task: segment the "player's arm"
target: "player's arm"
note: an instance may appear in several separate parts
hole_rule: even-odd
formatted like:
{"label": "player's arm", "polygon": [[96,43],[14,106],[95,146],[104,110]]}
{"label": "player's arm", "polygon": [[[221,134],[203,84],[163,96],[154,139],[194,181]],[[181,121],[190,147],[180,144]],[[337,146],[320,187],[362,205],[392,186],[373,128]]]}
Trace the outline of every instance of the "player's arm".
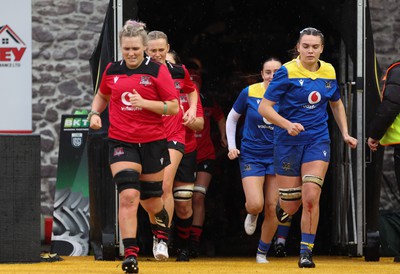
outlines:
{"label": "player's arm", "polygon": [[336,101],[329,101],[330,105],[333,115],[341,133],[344,140],[351,148],[355,148],[357,145],[357,139],[354,138],[349,135],[348,130],[347,118],[345,112],[344,106],[341,99],[340,99]]}
{"label": "player's arm", "polygon": [[100,90],[96,93],[96,94],[93,100],[91,110],[88,116],[88,120],[90,124],[90,128],[94,129],[96,130],[101,128],[102,127],[102,123],[100,115],[100,113],[102,113],[106,107],[110,99],[110,95],[103,94]]}
{"label": "player's arm", "polygon": [[226,129],[228,148],[229,152],[228,153],[228,158],[232,160],[238,158],[240,154],[240,150],[236,147],[236,133],[237,125],[238,121],[241,116],[242,115],[238,113],[232,108],[228,115],[226,122]]}
{"label": "player's arm", "polygon": [[194,123],[196,118],[197,106],[197,102],[199,99],[198,93],[197,90],[193,90],[192,92],[188,93],[188,99],[189,109],[185,112],[183,117],[184,119],[184,120],[188,121],[188,124]]}
{"label": "player's arm", "polygon": [[202,117],[195,117],[195,119],[192,123],[188,124],[186,124],[186,126],[194,131],[201,131],[204,127],[204,118]]}
{"label": "player's arm", "polygon": [[169,101],[163,101],[149,100],[145,99],[134,89],[132,93],[131,95],[130,93],[130,102],[134,107],[138,107],[143,108],[158,114],[176,115],[178,113],[179,109],[179,104],[177,99],[167,100]]}
{"label": "player's arm", "polygon": [[287,130],[288,134],[292,136],[296,136],[302,131],[304,131],[304,127],[299,123],[293,123],[280,115],[277,112],[273,107],[276,103],[265,98],[263,98],[259,106],[258,111],[262,116],[270,122],[282,128]]}

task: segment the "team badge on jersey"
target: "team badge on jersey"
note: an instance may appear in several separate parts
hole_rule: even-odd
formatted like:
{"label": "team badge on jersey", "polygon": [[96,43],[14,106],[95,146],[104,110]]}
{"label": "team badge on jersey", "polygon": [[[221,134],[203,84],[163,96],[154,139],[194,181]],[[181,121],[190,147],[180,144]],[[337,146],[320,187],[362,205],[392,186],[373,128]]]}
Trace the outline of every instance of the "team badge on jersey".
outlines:
{"label": "team badge on jersey", "polygon": [[325,86],[325,88],[329,89],[332,88],[331,83],[331,81],[326,81]]}
{"label": "team badge on jersey", "polygon": [[141,79],[139,84],[146,86],[147,86],[151,85],[150,76],[141,76]]}
{"label": "team badge on jersey", "polygon": [[181,83],[179,81],[175,81],[174,84],[176,89],[178,90],[181,90],[180,93],[181,92],[182,94],[183,91],[180,89],[182,89]]}

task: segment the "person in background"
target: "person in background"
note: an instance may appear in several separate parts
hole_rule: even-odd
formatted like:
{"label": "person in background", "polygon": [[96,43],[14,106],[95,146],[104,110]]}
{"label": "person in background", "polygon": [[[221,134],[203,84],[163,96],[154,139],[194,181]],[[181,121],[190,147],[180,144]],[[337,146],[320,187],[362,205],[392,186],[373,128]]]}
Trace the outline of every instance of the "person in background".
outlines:
{"label": "person in background", "polygon": [[197,173],[192,201],[193,213],[193,221],[190,230],[190,252],[192,257],[196,258],[199,254],[201,238],[203,230],[203,226],[205,219],[205,199],[215,168],[215,162],[216,156],[215,149],[211,135],[211,118],[213,118],[217,124],[219,131],[221,145],[224,149],[227,145],[225,129],[226,125],[226,120],[222,110],[212,97],[211,97],[201,89],[202,78],[201,77],[200,69],[196,63],[191,66],[187,63],[192,80],[196,84],[199,91],[204,113],[204,129],[196,132],[195,135],[197,143]]}
{"label": "person in background", "polygon": [[400,190],[400,61],[397,61],[389,66],[384,77],[384,84],[382,92],[382,102],[379,106],[372,121],[370,123],[368,135],[368,146],[372,151],[376,151],[379,145],[386,146],[394,146],[394,154],[393,154],[395,166],[395,171],[398,187]]}
{"label": "person in background", "polygon": [[[198,93],[195,86],[191,80],[188,72],[184,65],[174,65],[166,61],[167,54],[170,49],[167,35],[163,32],[159,31],[151,31],[148,35],[148,46],[146,52],[151,58],[167,67],[174,82],[177,96],[183,93],[188,95],[187,100],[189,106],[184,114],[180,106],[178,115],[163,115],[163,120],[167,137],[169,154],[171,163],[165,168],[163,180],[163,198],[170,220],[168,227],[169,229],[173,218],[174,208],[173,186],[177,170],[185,151],[185,139],[186,131],[185,126],[192,125],[196,120],[196,114],[198,98]],[[157,260],[165,259],[169,257],[167,243],[163,241],[159,242],[157,236],[157,232],[156,227],[153,227],[153,254]],[[176,195],[180,193],[178,191]]]}
{"label": "person in background", "polygon": [[[379,145],[384,146],[393,146],[394,150],[393,156],[394,160],[394,169],[398,188],[400,191],[400,59],[389,66],[383,79],[384,80],[384,84],[382,92],[382,101],[369,125],[368,137],[369,136],[367,143],[369,147],[373,152],[377,151]],[[395,257],[395,262],[400,262],[400,257],[399,255]]]}
{"label": "person in background", "polygon": [[[190,261],[190,256],[189,245],[190,229],[192,225],[193,217],[192,199],[197,168],[196,161],[196,157],[197,153],[196,149],[197,145],[195,136],[195,132],[203,130],[204,124],[204,115],[201,100],[197,100],[197,106],[196,117],[194,122],[190,124],[186,124],[185,147],[184,154],[177,170],[173,186],[173,192],[175,203],[174,230],[175,228],[174,246],[177,252],[177,257],[176,261]],[[175,51],[170,51],[167,55],[167,61],[170,66],[182,66],[175,63],[179,59]],[[180,96],[181,107],[186,111],[189,107],[187,94],[181,93]]]}
{"label": "person in background", "polygon": [[[319,202],[325,175],[328,168],[330,157],[330,139],[327,121],[328,119],[327,104],[329,104],[344,141],[352,148],[357,147],[357,140],[349,135],[345,111],[340,96],[340,89],[336,79],[336,73],[332,65],[319,59],[324,47],[324,37],[320,30],[313,28],[306,28],[300,32],[297,44],[298,57],[285,64],[278,70],[266,91],[259,108],[260,115],[275,125],[274,146],[274,164],[280,195],[278,211],[278,218],[282,221],[297,211],[302,204],[300,257],[298,263],[299,268],[311,268],[315,267],[312,257],[312,252],[319,219]],[[279,111],[275,110],[273,106],[279,102]]]}
{"label": "person in background", "polygon": [[[268,58],[262,65],[261,75],[263,82],[256,83],[249,86],[242,90],[228,115],[226,126],[229,153],[228,154],[229,159],[233,160],[239,158],[240,169],[243,188],[246,200],[245,207],[248,214],[245,220],[244,225],[245,230],[248,235],[252,235],[256,229],[259,214],[264,210],[264,218],[261,231],[261,235],[256,254],[256,263],[268,263],[267,256],[272,240],[277,228],[278,222],[276,215],[276,207],[278,200],[278,189],[273,162],[273,146],[274,126],[267,120],[262,117],[258,112],[258,107],[261,100],[275,73],[282,65],[280,61],[276,58]],[[243,133],[240,150],[236,147],[236,129],[239,118],[245,114],[245,119],[243,129]]]}
{"label": "person in background", "polygon": [[151,224],[157,232],[158,240],[167,242],[169,217],[162,198],[162,184],[164,169],[169,162],[169,157],[162,115],[176,115],[179,110],[178,96],[167,68],[143,56],[147,45],[147,32],[144,23],[128,19],[119,34],[122,56],[123,60],[108,64],[103,74],[99,89],[93,100],[91,111],[88,116],[91,128],[96,130],[102,127],[100,114],[109,104],[109,120],[110,124],[108,132],[109,142],[109,161],[111,170],[119,195],[118,217],[120,232],[124,248],[125,259],[122,263],[122,269],[127,273],[139,273],[137,258],[139,250],[136,236],[138,223],[137,213],[140,202],[149,215]]}

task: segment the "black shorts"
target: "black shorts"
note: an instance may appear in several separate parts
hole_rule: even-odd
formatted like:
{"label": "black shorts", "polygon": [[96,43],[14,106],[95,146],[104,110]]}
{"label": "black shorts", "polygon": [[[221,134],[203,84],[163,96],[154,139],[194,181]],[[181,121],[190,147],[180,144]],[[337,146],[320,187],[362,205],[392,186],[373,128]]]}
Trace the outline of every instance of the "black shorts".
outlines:
{"label": "black shorts", "polygon": [[184,153],[185,145],[182,143],[174,141],[168,141],[168,149],[174,149],[182,153],[183,155]]}
{"label": "black shorts", "polygon": [[206,172],[212,175],[214,173],[215,169],[215,160],[213,159],[207,159],[197,164],[197,172]]}
{"label": "black shorts", "polygon": [[147,143],[129,143],[113,139],[109,139],[108,143],[109,147],[109,164],[111,164],[124,161],[137,163],[142,166],[142,174],[149,174],[158,172],[162,170],[166,166],[170,163],[169,152],[168,153],[167,143],[166,139],[151,142]]}
{"label": "black shorts", "polygon": [[176,173],[175,180],[177,181],[190,183],[194,183],[196,180],[196,174],[197,166],[196,161],[197,151],[193,151],[184,155],[179,165],[178,169]]}

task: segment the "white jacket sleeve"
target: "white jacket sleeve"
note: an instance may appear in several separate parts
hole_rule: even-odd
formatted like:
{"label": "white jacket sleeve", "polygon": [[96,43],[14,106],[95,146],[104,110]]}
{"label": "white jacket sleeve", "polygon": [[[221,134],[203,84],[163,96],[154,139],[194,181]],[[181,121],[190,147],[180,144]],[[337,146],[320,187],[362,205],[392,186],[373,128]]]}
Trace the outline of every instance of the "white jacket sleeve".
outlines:
{"label": "white jacket sleeve", "polygon": [[228,148],[229,150],[234,149],[236,149],[236,133],[237,123],[238,121],[241,116],[242,115],[238,113],[232,108],[227,117],[226,126],[226,131],[228,144]]}

